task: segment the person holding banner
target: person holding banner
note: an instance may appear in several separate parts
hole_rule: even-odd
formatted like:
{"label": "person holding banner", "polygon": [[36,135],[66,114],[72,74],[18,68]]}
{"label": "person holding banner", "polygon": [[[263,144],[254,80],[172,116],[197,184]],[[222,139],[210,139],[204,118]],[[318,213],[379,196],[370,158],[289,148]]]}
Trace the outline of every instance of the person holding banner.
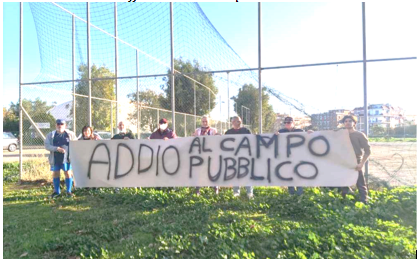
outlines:
{"label": "person holding banner", "polygon": [[168,123],[167,119],[163,118],[159,120],[159,126],[157,130],[151,134],[150,139],[163,139],[165,140],[177,138],[177,136],[174,131],[168,128]]}
{"label": "person holding banner", "polygon": [[[358,173],[358,177],[356,185],[358,189],[360,194],[360,198],[361,202],[367,204],[368,195],[368,191],[362,169],[371,154],[371,149],[367,138],[364,133],[357,131],[355,128],[357,122],[353,115],[346,115],[339,123],[343,123],[345,128],[348,129],[349,133],[350,140],[352,144],[357,160],[357,165],[355,169]],[[342,187],[342,194],[344,198],[351,188],[349,187]]]}
{"label": "person holding banner", "polygon": [[125,128],[124,122],[122,121],[121,120],[118,124],[119,134],[114,135],[112,138],[112,140],[117,139],[125,139],[123,140],[131,139],[135,139],[132,133],[133,132],[127,132]]}
{"label": "person holding banner", "polygon": [[78,140],[100,140],[102,139],[98,134],[93,132],[93,128],[87,125],[82,128],[82,133]]}
{"label": "person holding banner", "polygon": [[[231,123],[233,127],[225,132],[225,135],[234,134],[251,134],[251,132],[250,130],[246,128],[241,126],[242,125],[242,121],[240,117],[239,116],[235,116],[231,118]],[[253,189],[253,187],[251,186],[246,186],[247,193],[247,197],[250,199],[254,198]],[[234,197],[238,197],[240,194],[240,188],[239,186],[235,186],[233,187]]]}
{"label": "person holding banner", "polygon": [[[284,122],[285,127],[279,130],[277,134],[281,133],[300,132],[305,132],[301,129],[296,129],[295,127],[293,118],[288,116],[289,117],[285,117]],[[300,196],[301,195],[303,194],[303,187],[296,187],[296,194]],[[295,187],[291,186],[288,186],[288,190],[291,196],[295,194]],[[308,130],[308,133],[312,133],[313,132],[312,130]]]}
{"label": "person holding banner", "polygon": [[[208,116],[202,116],[201,121],[201,127],[196,129],[193,135],[194,136],[195,136],[210,135],[208,136],[218,135],[217,130],[216,128],[213,128],[208,125],[210,125]],[[199,196],[200,194],[200,188],[202,187],[196,187],[196,195]],[[217,194],[219,194],[219,186],[216,186],[214,187],[216,195]]]}
{"label": "person holding banner", "polygon": [[69,145],[70,141],[77,140],[75,133],[66,129],[66,124],[65,120],[61,119],[56,119],[56,130],[51,132],[46,136],[45,143],[45,149],[50,151],[48,158],[50,165],[50,169],[53,173],[53,181],[54,191],[50,198],[54,198],[60,195],[60,170],[63,169],[65,176],[65,182],[67,191],[67,195],[72,196],[71,187],[72,189],[73,181],[71,170],[71,166],[69,156]]}

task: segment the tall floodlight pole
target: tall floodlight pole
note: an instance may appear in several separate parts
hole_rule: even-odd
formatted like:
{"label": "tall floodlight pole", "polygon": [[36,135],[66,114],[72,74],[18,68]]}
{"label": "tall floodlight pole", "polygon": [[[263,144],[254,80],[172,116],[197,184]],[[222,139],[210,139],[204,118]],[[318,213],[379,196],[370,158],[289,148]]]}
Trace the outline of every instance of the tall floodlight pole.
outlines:
{"label": "tall floodlight pole", "polygon": [[[362,17],[363,37],[363,76],[364,96],[364,123],[366,136],[370,135],[369,134],[368,119],[367,93],[367,69],[366,48],[366,27],[365,22],[366,24],[365,17],[365,2],[363,2],[362,5]],[[365,165],[365,171],[366,185],[368,182],[368,160]]]}
{"label": "tall floodlight pole", "polygon": [[23,121],[22,100],[22,83],[23,61],[23,2],[21,2],[20,5],[20,27],[19,48],[19,182],[20,184],[22,174],[23,166],[22,151],[23,153]]}
{"label": "tall floodlight pole", "polygon": [[222,112],[221,99],[221,95],[219,95],[219,100],[220,110],[220,114],[219,118],[221,123],[220,124],[220,130],[222,133],[222,121],[221,116],[222,118]]}
{"label": "tall floodlight pole", "polygon": [[92,91],[91,86],[91,76],[90,59],[91,55],[90,50],[90,4],[91,3],[87,2],[87,62],[88,82],[88,120],[89,126],[92,126],[92,118],[91,99],[91,95]]}
{"label": "tall floodlight pole", "polygon": [[114,25],[115,45],[115,75],[116,79],[115,82],[116,106],[116,122],[117,126],[119,122],[119,112],[118,93],[118,78],[117,80],[118,74],[118,44],[117,35],[118,37],[117,30],[117,2],[115,2],[114,5]]}
{"label": "tall floodlight pole", "polygon": [[76,98],[75,79],[75,18],[73,13],[72,18],[72,78],[73,98],[73,105],[72,109],[73,113],[73,130],[76,135]]}
{"label": "tall floodlight pole", "polygon": [[[139,93],[139,77],[137,77],[136,80],[137,81],[136,84],[137,88],[136,92],[137,108],[137,139],[140,139],[140,129],[141,125],[140,114],[140,110]],[[139,57],[138,50],[136,50],[136,75],[139,76]]]}
{"label": "tall floodlight pole", "polygon": [[227,72],[227,96],[228,100],[227,101],[228,109],[227,113],[228,119],[227,117],[228,123],[228,130],[230,127],[230,74],[231,73]]}
{"label": "tall floodlight pole", "polygon": [[172,118],[172,125],[173,131],[176,131],[175,116],[175,89],[174,70],[174,41],[173,36],[174,38],[173,31],[173,4],[174,3],[170,2],[170,30],[171,50],[171,72],[170,76],[171,82],[171,98]]}
{"label": "tall floodlight pole", "polygon": [[258,5],[259,9],[258,7],[258,61],[259,87],[259,134],[262,134],[262,90],[261,71],[261,2],[259,2]]}

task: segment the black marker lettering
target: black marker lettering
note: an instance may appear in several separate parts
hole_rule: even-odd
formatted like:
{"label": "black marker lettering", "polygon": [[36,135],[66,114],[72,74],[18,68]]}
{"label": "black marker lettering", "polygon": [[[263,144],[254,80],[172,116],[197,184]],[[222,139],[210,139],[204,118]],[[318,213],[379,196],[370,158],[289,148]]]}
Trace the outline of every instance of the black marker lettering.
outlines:
{"label": "black marker lettering", "polygon": [[211,175],[210,170],[211,162],[211,158],[209,155],[208,160],[208,176],[210,180],[210,181],[214,182],[218,180],[221,174],[222,169],[222,165],[223,161],[222,162],[222,157],[220,154],[219,159],[219,169],[218,173],[214,176]]}
{"label": "black marker lettering", "polygon": [[[309,141],[308,148],[311,154],[319,157],[324,156],[328,154],[330,150],[330,145],[327,139],[323,136],[320,136],[313,138]],[[317,153],[312,149],[313,142],[320,139],[323,140],[325,143],[327,147],[327,148],[325,152],[321,154]]]}
{"label": "black marker lettering", "polygon": [[[234,178],[237,172],[236,167],[235,169],[236,161],[234,158],[227,157],[229,158],[224,158],[225,164],[225,168],[224,181],[230,180]],[[233,169],[234,173],[228,176],[227,173],[230,168],[232,171]],[[228,161],[232,161],[232,165],[229,165],[228,167]]]}
{"label": "black marker lettering", "polygon": [[254,166],[255,160],[253,157],[252,159],[251,171],[251,175],[250,179],[257,180],[264,180],[264,176],[256,176],[254,172]]}
{"label": "black marker lettering", "polygon": [[[305,141],[305,140],[304,136],[293,134],[287,134],[287,157],[289,157],[291,153],[291,148],[297,147],[303,145]],[[299,138],[302,140],[300,141],[301,142],[291,143],[291,138]]]}
{"label": "black marker lettering", "polygon": [[158,147],[156,159],[156,174],[158,177],[159,169],[159,158],[160,144]]}
{"label": "black marker lettering", "polygon": [[[250,140],[246,137],[244,137],[240,143],[234,155],[236,156],[238,152],[239,152],[241,148],[247,148],[249,153],[249,156],[251,156],[251,147],[249,141]],[[243,143],[246,142],[246,144]]]}
{"label": "black marker lettering", "polygon": [[[177,173],[180,167],[180,157],[178,149],[174,146],[170,145],[172,146],[167,147],[164,151],[162,155],[162,162],[164,172],[170,175],[173,175]],[[168,172],[165,166],[165,164],[164,160],[166,151],[170,149],[174,149],[176,152],[177,156],[177,160],[178,162],[176,170],[173,171],[175,172]]]}
{"label": "black marker lettering", "polygon": [[[89,167],[87,175],[90,180],[91,178],[91,168],[93,164],[109,164],[108,174],[107,178],[109,181],[110,177],[111,165],[110,152],[106,144],[104,143],[100,143],[102,144],[98,144],[93,151],[89,162]],[[108,156],[108,161],[99,161],[93,160],[94,155],[96,151],[100,146],[104,146],[106,149]]]}
{"label": "black marker lettering", "polygon": [[280,171],[279,171],[282,166],[286,164],[291,164],[291,162],[290,161],[287,161],[283,162],[276,166],[275,171],[276,176],[280,179],[286,181],[290,181],[294,179],[292,177],[286,178],[281,176]]}
{"label": "black marker lettering", "polygon": [[[117,147],[116,163],[115,170],[115,179],[117,179],[125,176],[132,171],[134,163],[134,156],[132,151],[129,147],[129,146],[123,143],[119,143]],[[126,173],[122,174],[118,174],[119,158],[119,154],[120,147],[124,147],[124,148],[128,149],[131,155],[132,160],[131,161],[131,166],[130,168]]]}
{"label": "black marker lettering", "polygon": [[[249,172],[250,171],[248,167],[250,164],[250,160],[244,157],[239,157],[238,160],[238,174],[237,178],[239,179],[245,177]],[[245,173],[241,174],[241,172],[240,174],[241,168],[243,168],[245,169]],[[242,161],[246,161],[246,164],[242,164],[241,160]]]}
{"label": "black marker lettering", "polygon": [[205,148],[206,142],[206,137],[203,137],[203,141],[202,148],[203,152],[212,152],[212,150],[211,149],[207,149]]}
{"label": "black marker lettering", "polygon": [[223,140],[222,140],[220,144],[221,150],[226,151],[234,151],[234,148],[228,148],[224,146],[224,144],[226,141],[230,141],[235,142],[235,138],[227,138]]}
{"label": "black marker lettering", "polygon": [[[318,169],[315,164],[314,164],[310,162],[302,161],[297,165],[296,165],[294,169],[294,173],[295,173],[300,177],[304,179],[315,179],[318,174]],[[298,171],[299,166],[301,166],[302,165],[310,165],[314,167],[315,169],[315,174],[309,177],[302,176]]]}
{"label": "black marker lettering", "polygon": [[[274,142],[274,154],[276,159],[278,156],[278,136],[274,134],[270,139],[268,136],[266,136],[256,135],[257,141],[257,158],[260,158],[260,146],[263,146],[267,148]],[[268,139],[268,142],[267,142],[263,139]]]}
{"label": "black marker lettering", "polygon": [[189,154],[192,153],[193,149],[193,147],[197,146],[198,148],[199,154],[201,154],[201,146],[200,139],[199,137],[195,137],[193,140],[189,150]]}
{"label": "black marker lettering", "polygon": [[[193,166],[198,166],[202,165],[204,160],[200,157],[198,156],[191,156],[190,159],[190,165],[189,174],[189,178],[192,178],[192,170]],[[197,159],[198,161],[197,163],[193,163],[193,159]]]}
{"label": "black marker lettering", "polygon": [[[140,173],[148,171],[152,166],[153,162],[153,149],[149,146],[145,144],[140,144],[140,146],[138,156],[138,174],[140,174]],[[143,146],[149,148],[147,149],[151,150],[151,160],[150,164],[147,168],[141,169],[140,168],[141,154],[141,150]]]}
{"label": "black marker lettering", "polygon": [[271,160],[270,162],[271,159],[269,157],[267,161],[268,167],[268,173],[267,178],[269,183],[271,183],[271,175],[270,177],[271,173],[270,164]]}

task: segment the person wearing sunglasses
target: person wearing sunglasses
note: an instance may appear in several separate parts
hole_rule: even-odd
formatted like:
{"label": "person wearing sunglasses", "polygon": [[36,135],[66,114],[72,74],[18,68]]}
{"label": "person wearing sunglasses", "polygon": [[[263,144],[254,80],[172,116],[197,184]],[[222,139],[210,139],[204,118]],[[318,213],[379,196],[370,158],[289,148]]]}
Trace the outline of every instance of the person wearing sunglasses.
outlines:
{"label": "person wearing sunglasses", "polygon": [[165,140],[177,138],[177,137],[176,133],[172,130],[168,128],[168,123],[167,119],[163,118],[159,120],[159,126],[157,130],[151,134],[150,139],[163,139]]}
{"label": "person wearing sunglasses", "polygon": [[[285,127],[279,130],[277,134],[283,133],[300,132],[305,132],[301,129],[300,129],[295,128],[295,126],[293,118],[288,116],[289,117],[285,117],[284,121],[284,125]],[[291,186],[288,186],[288,190],[291,196],[295,194],[295,187]],[[298,195],[302,195],[303,193],[303,187],[296,187],[296,194]],[[307,133],[311,133],[313,132],[312,130],[308,130]]]}
{"label": "person wearing sunglasses", "polygon": [[68,196],[73,196],[71,190],[73,183],[73,179],[71,170],[71,166],[69,156],[69,147],[70,141],[78,140],[75,133],[66,129],[66,124],[65,120],[61,119],[56,119],[56,130],[51,132],[46,136],[45,143],[45,149],[50,151],[48,158],[50,165],[50,169],[53,173],[53,181],[54,191],[51,197],[54,198],[60,195],[60,171],[63,170],[65,175],[65,182]]}
{"label": "person wearing sunglasses", "polygon": [[[356,171],[358,171],[358,177],[356,185],[359,191],[360,197],[361,202],[367,204],[368,196],[368,191],[362,169],[371,154],[371,149],[367,138],[365,134],[356,130],[355,127],[357,122],[353,115],[347,115],[339,122],[343,124],[345,129],[348,129],[349,133],[350,140],[352,144],[357,160],[357,165],[355,168]],[[351,189],[350,187],[341,187],[343,197],[347,196],[346,195]]]}

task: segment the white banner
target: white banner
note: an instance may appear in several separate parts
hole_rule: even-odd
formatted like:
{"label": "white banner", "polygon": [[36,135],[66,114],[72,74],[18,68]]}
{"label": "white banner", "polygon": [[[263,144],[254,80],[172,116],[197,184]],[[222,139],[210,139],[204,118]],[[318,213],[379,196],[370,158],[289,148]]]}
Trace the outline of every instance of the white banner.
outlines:
{"label": "white banner", "polygon": [[325,131],[310,133],[285,133],[279,134],[206,136],[190,137],[166,140],[111,140],[89,141],[74,141],[70,143],[70,156],[74,174],[78,187],[147,187],[192,186],[350,186],[356,183],[358,173],[355,169],[357,162],[347,129],[337,131]]}

